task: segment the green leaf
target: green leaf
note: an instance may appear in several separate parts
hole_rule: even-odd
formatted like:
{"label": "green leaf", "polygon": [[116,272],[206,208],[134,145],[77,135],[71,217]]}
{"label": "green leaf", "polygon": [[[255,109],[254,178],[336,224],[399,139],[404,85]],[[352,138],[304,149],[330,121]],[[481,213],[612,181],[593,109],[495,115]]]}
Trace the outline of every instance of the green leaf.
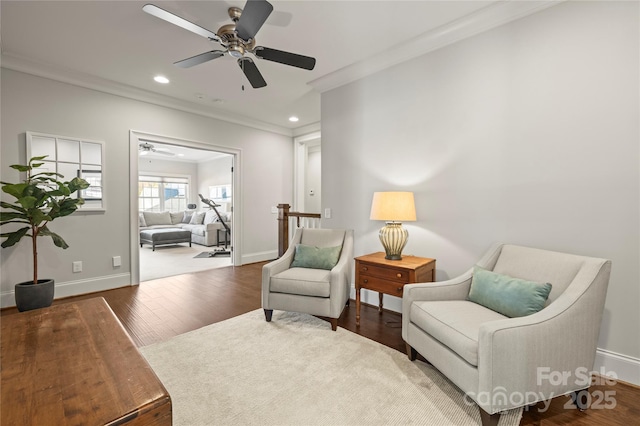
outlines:
{"label": "green leaf", "polygon": [[4,223],[4,222],[9,221],[16,219],[25,219],[25,214],[20,212],[0,212],[0,221]]}
{"label": "green leaf", "polygon": [[26,172],[30,170],[31,170],[31,168],[30,166],[20,165],[10,165],[10,167],[17,170],[21,172]]}
{"label": "green leaf", "polygon": [[70,246],[64,241],[64,239],[57,234],[53,232],[51,232],[46,226],[41,229],[40,234],[42,236],[49,236],[52,238],[55,245],[64,249],[66,249]]}
{"label": "green leaf", "polygon": [[38,200],[35,197],[31,196],[27,196],[19,199],[17,201],[23,208],[28,210],[29,209],[33,208],[36,204]]}
{"label": "green leaf", "polygon": [[18,199],[22,197],[25,191],[30,185],[26,183],[20,183],[16,184],[9,184],[5,185],[2,187],[2,191]]}
{"label": "green leaf", "polygon": [[9,203],[8,202],[0,201],[0,206],[4,208],[16,210],[16,211],[24,213],[25,210],[20,206]]}
{"label": "green leaf", "polygon": [[4,233],[0,235],[2,237],[7,239],[1,243],[2,248],[10,247],[14,245],[24,237],[30,229],[30,227],[25,227],[19,229],[16,231],[9,233]]}

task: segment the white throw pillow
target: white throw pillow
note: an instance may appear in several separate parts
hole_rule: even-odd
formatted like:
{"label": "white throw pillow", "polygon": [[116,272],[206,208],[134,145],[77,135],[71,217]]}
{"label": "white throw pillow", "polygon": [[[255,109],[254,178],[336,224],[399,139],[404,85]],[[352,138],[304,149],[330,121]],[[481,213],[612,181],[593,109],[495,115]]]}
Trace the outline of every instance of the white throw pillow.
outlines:
{"label": "white throw pillow", "polygon": [[141,213],[139,213],[139,227],[146,227],[147,225],[145,221],[144,215]]}
{"label": "white throw pillow", "polygon": [[181,223],[182,220],[184,216],[184,212],[180,211],[181,212],[171,212],[170,214],[171,220],[171,224],[176,224]]}
{"label": "white throw pillow", "polygon": [[217,216],[214,210],[208,210],[205,215],[203,224],[209,224],[214,222],[217,221]]}
{"label": "white throw pillow", "polygon": [[203,224],[204,218],[205,216],[205,212],[200,212],[202,213],[195,213],[193,214],[189,223],[190,224],[200,225]]}

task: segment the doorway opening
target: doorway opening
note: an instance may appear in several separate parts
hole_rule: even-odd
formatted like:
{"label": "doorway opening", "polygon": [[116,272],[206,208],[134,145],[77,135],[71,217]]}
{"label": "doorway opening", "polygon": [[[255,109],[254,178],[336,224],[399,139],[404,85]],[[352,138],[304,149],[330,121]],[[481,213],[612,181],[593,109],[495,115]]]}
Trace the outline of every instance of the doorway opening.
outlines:
{"label": "doorway opening", "polygon": [[241,189],[239,185],[240,163],[240,152],[230,148],[139,132],[130,131],[131,227],[131,272],[132,284],[169,276],[240,264],[239,238],[240,228],[238,221],[240,208],[239,202]]}

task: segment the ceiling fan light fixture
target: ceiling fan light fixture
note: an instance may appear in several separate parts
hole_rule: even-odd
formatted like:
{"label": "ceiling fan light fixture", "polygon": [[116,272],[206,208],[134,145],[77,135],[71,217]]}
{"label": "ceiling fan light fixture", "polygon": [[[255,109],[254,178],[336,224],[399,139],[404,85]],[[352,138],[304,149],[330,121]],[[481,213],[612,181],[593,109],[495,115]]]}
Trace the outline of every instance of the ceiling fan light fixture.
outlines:
{"label": "ceiling fan light fixture", "polygon": [[229,45],[228,50],[229,55],[237,59],[241,58],[245,55],[244,54],[245,51],[243,46],[239,44],[233,44]]}
{"label": "ceiling fan light fixture", "polygon": [[161,84],[167,84],[169,83],[169,79],[164,76],[160,75],[156,75],[154,78],[154,81]]}

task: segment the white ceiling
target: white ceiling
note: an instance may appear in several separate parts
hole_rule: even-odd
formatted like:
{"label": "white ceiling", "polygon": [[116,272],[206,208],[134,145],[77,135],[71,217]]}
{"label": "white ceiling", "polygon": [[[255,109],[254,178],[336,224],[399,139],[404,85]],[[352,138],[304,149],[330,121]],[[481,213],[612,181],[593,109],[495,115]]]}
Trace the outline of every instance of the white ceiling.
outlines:
{"label": "white ceiling", "polygon": [[[226,11],[229,6],[244,7],[244,1],[1,1],[2,66],[159,103],[286,133],[320,121],[320,91],[376,69],[390,65],[390,61],[403,60],[420,52],[415,41],[428,40],[432,49],[451,41],[451,33],[458,32],[460,38],[471,35],[459,30],[491,10],[495,26],[507,20],[494,12],[501,1],[315,1],[309,0],[287,1],[272,0],[274,11],[256,36],[259,45],[315,57],[318,61],[313,72],[262,60],[255,60],[269,86],[259,89],[252,89],[233,58],[227,56],[187,69],[175,67],[172,63],[210,50],[221,48],[218,44],[143,12],[142,5],[152,3],[214,32],[222,25],[230,22]],[[152,77],[160,73],[172,81],[167,86],[155,83]],[[299,123],[288,122],[289,115],[298,115]],[[485,29],[476,25],[475,32]],[[508,2],[533,4],[537,2]]]}

